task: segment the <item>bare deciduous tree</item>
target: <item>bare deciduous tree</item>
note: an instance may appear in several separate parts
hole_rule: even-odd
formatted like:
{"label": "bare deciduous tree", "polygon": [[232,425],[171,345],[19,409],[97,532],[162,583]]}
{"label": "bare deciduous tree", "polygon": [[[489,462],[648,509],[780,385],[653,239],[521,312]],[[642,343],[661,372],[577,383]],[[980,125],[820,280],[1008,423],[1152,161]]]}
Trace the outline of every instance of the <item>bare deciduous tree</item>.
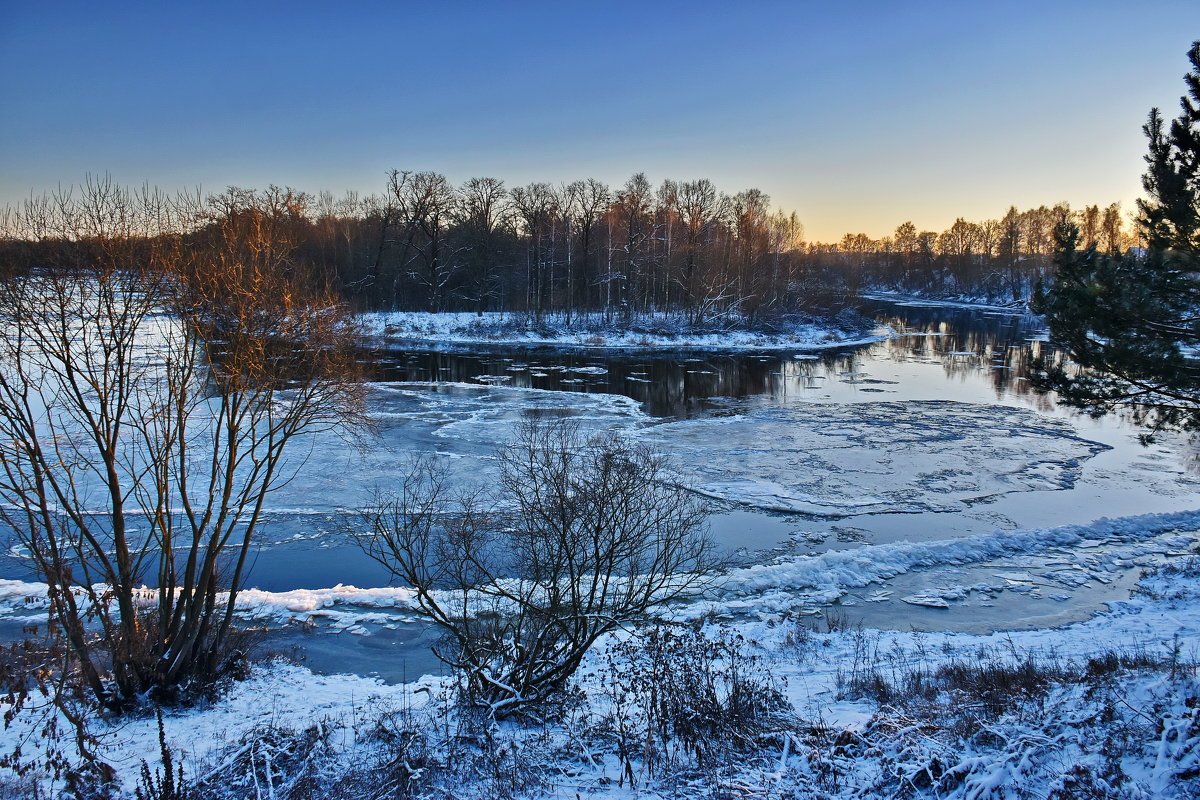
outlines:
{"label": "bare deciduous tree", "polygon": [[495,302],[500,296],[494,260],[495,256],[494,249],[498,231],[507,222],[508,210],[505,205],[508,194],[503,181],[496,178],[484,177],[468,179],[459,190],[461,200],[457,205],[458,223],[462,226],[465,237],[470,280],[468,293],[474,302],[477,315],[481,316],[489,304]]}
{"label": "bare deciduous tree", "polygon": [[573,422],[524,422],[515,441],[500,450],[500,492],[485,512],[478,496],[451,497],[444,472],[428,459],[414,461],[396,491],[367,513],[370,529],[366,550],[416,591],[420,611],[447,632],[450,643],[436,651],[440,658],[465,672],[469,697],[499,718],[523,712],[563,687],[597,637],[640,616],[654,605],[693,596],[709,581],[713,562],[705,529],[706,507],[697,496],[667,481],[663,457],[613,435],[585,436]]}
{"label": "bare deciduous tree", "polygon": [[217,675],[228,652],[236,593],[245,574],[252,539],[269,493],[291,477],[287,446],[303,434],[340,426],[362,415],[362,395],[353,373],[352,328],[340,304],[304,279],[302,265],[293,262],[293,224],[304,200],[290,191],[231,192],[203,204],[193,197],[171,202],[150,192],[137,195],[102,181],[87,183],[78,198],[60,195],[44,235],[60,238],[62,259],[0,285],[0,491],[1,513],[47,583],[52,619],[64,635],[82,679],[97,702],[116,709],[148,691],[167,691]]}
{"label": "bare deciduous tree", "polygon": [[553,281],[553,267],[551,259],[547,259],[547,250],[545,243],[547,228],[559,211],[556,194],[551,186],[545,183],[532,183],[527,186],[514,188],[510,194],[511,203],[529,238],[526,262],[526,310],[532,312],[540,319],[542,313],[548,309],[552,299]]}

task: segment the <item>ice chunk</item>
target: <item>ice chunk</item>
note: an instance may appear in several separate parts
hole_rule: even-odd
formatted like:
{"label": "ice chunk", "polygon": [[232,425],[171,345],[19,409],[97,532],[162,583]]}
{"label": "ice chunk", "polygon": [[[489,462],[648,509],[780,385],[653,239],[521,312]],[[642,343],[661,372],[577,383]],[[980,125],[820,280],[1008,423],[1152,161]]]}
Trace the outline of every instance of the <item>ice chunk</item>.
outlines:
{"label": "ice chunk", "polygon": [[905,596],[900,598],[903,602],[914,605],[933,608],[944,609],[950,608],[950,603],[941,597],[931,594],[924,593]]}

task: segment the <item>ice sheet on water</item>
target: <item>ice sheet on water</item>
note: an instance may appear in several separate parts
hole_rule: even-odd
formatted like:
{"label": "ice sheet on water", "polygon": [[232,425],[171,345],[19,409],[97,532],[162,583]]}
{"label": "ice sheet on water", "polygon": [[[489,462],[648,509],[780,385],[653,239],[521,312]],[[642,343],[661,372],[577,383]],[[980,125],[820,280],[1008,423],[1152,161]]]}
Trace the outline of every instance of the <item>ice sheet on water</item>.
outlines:
{"label": "ice sheet on water", "polygon": [[586,430],[623,430],[641,425],[646,417],[635,399],[611,394],[548,391],[493,385],[443,383],[389,383],[372,385],[367,405],[377,427],[364,451],[350,446],[335,435],[317,435],[295,450],[305,458],[292,482],[270,496],[270,508],[318,510],[359,507],[370,502],[377,490],[389,490],[406,461],[417,454],[431,455],[447,464],[454,480],[473,484],[487,477],[496,447],[512,438],[519,421],[532,417],[549,418],[570,417]]}
{"label": "ice sheet on water", "polygon": [[934,608],[946,609],[950,608],[949,602],[936,594],[925,593],[907,596],[900,598],[904,602],[913,605]]}
{"label": "ice sheet on water", "polygon": [[678,457],[681,477],[706,495],[766,510],[835,517],[874,513],[957,511],[983,499],[1007,493],[1072,488],[1085,461],[1108,446],[1079,437],[1068,423],[1019,408],[943,401],[828,404],[752,409],[738,416],[679,421],[656,426],[645,435]]}

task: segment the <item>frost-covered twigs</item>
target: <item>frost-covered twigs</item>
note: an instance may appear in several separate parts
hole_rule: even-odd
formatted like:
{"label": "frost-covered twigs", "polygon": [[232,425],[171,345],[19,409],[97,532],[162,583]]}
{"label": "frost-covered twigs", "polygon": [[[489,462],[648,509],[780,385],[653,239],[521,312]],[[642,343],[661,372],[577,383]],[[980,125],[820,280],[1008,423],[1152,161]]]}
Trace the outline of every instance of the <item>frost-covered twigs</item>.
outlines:
{"label": "frost-covered twigs", "polygon": [[608,708],[593,729],[613,746],[620,764],[622,782],[689,768],[719,769],[736,754],[755,754],[786,741],[798,723],[777,682],[770,677],[763,656],[754,652],[755,645],[737,634],[719,630],[711,632],[688,627],[659,626],[638,631],[635,635],[610,646],[596,677]]}
{"label": "frost-covered twigs", "polygon": [[[1041,660],[1030,654],[1009,654],[1010,661],[954,659],[940,666],[913,670],[888,687],[888,705],[882,705],[860,735],[855,737],[856,773],[860,781],[874,774],[870,784],[860,784],[869,796],[907,796],[931,790],[938,796],[978,800],[1015,797],[1190,797],[1187,782],[1200,776],[1196,766],[1197,730],[1195,709],[1200,703],[1194,665],[1180,670],[1169,657],[1149,657],[1145,649],[1131,654],[1103,653],[1078,664]],[[1096,794],[1078,794],[1089,786]]]}
{"label": "frost-covered twigs", "polygon": [[331,741],[332,726],[323,721],[318,721],[300,731],[274,725],[251,732],[224,763],[195,784],[196,796],[215,797],[236,795],[285,800],[321,796],[313,790],[329,783],[338,772],[333,763],[336,752]]}
{"label": "frost-covered twigs", "polygon": [[483,507],[479,496],[449,497],[443,473],[427,460],[417,460],[400,480],[393,495],[366,514],[373,535],[366,540],[366,551],[414,590],[419,610],[447,633],[448,642],[434,652],[464,674],[467,697],[497,719],[533,712],[563,687],[600,636],[641,616],[653,605],[693,596],[708,583],[713,562],[704,524],[708,509],[695,495],[666,481],[664,460],[644,445],[632,444],[613,435],[588,437],[572,422],[530,420],[519,427],[516,441],[498,451],[500,495]]}
{"label": "frost-covered twigs", "polygon": [[117,776],[116,771],[101,755],[101,742],[95,731],[95,709],[90,705],[78,679],[78,666],[57,636],[41,639],[31,638],[0,648],[0,688],[5,694],[0,706],[3,710],[3,748],[0,752],[0,769],[11,776],[13,782],[36,798],[43,788],[70,790],[80,796],[110,790]]}
{"label": "frost-covered twigs", "polygon": [[1178,781],[1200,781],[1200,697],[1193,695],[1184,704],[1184,708],[1167,709],[1156,725],[1161,731],[1157,745],[1151,781],[1156,788],[1163,790]]}

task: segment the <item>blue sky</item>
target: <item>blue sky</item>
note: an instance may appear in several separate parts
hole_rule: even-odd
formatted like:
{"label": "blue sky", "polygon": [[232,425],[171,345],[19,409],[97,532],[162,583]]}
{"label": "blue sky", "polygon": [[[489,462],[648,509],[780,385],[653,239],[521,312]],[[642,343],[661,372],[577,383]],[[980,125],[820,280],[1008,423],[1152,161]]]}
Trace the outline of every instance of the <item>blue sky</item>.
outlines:
{"label": "blue sky", "polygon": [[848,230],[882,236],[904,220],[939,231],[960,215],[972,219],[1000,216],[1009,205],[1121,202],[1130,210],[1138,193],[1144,144],[1139,127],[1153,104],[1174,113],[1187,68],[1186,49],[1200,34],[1200,2],[830,3],[784,2],[424,3],[35,3],[0,0],[0,205],[105,171],[121,182],[166,188],[285,185],[308,190],[379,192],[387,169],[440,170],[454,181],[490,174],[514,184],[596,177],[617,185],[638,170],[653,179],[709,177],[727,192],[758,186],[780,206],[798,211],[811,239],[835,239]]}

